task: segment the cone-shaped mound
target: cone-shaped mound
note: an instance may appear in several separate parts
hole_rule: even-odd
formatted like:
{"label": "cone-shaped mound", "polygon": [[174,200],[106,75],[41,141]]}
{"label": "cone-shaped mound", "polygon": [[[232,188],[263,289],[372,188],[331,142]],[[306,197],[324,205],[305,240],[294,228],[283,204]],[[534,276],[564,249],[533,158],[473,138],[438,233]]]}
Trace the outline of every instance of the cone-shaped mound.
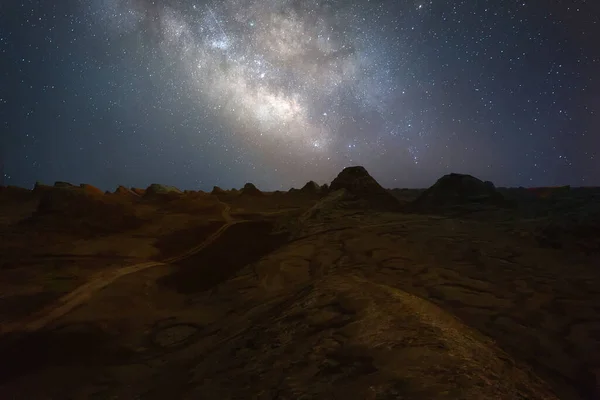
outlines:
{"label": "cone-shaped mound", "polygon": [[246,183],[242,189],[241,191],[241,195],[252,196],[261,196],[264,194],[258,189],[257,189],[255,185],[251,183]]}
{"label": "cone-shaped mound", "polygon": [[400,208],[400,204],[397,199],[393,196],[376,181],[367,171],[364,167],[360,166],[346,167],[331,183],[329,187],[330,192],[336,191],[341,189],[345,189],[351,194],[357,197],[362,201],[370,208],[382,211],[396,211]]}
{"label": "cone-shaped mound", "polygon": [[140,195],[131,190],[121,185],[119,186],[118,186],[114,193],[118,195],[127,196],[137,197]]}
{"label": "cone-shaped mound", "polygon": [[315,194],[319,193],[321,189],[319,185],[313,181],[312,180],[308,182],[300,189],[300,193],[301,192],[305,194]]}
{"label": "cone-shaped mound", "polygon": [[226,194],[227,192],[221,188],[217,186],[214,186],[211,192],[211,194],[215,195],[219,195]]}
{"label": "cone-shaped mound", "polygon": [[104,195],[105,193],[100,189],[92,185],[88,184],[81,184],[80,187],[85,193],[93,195]]}
{"label": "cone-shaped mound", "polygon": [[495,187],[492,182],[487,181],[483,181],[470,175],[464,174],[451,173],[442,177],[436,181],[436,183],[424,192],[413,202],[412,206],[417,209],[422,210],[437,209],[450,206],[456,206],[474,204],[480,204],[501,205],[504,199],[502,195],[496,191]]}

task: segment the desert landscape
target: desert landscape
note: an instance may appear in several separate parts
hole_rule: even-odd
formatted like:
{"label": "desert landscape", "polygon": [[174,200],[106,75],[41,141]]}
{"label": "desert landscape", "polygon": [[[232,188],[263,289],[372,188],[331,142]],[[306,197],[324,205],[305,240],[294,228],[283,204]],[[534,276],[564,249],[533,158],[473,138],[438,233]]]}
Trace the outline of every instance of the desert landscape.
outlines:
{"label": "desert landscape", "polygon": [[36,184],[32,190],[10,186],[0,188],[0,398],[12,399],[600,399],[600,187],[500,188],[469,175],[447,174],[427,189],[383,189],[364,167],[345,168],[333,181],[322,185],[312,182],[286,192],[263,192],[250,183],[239,189],[214,188],[212,192],[186,191],[156,183],[145,189],[120,187],[108,193],[86,184]]}

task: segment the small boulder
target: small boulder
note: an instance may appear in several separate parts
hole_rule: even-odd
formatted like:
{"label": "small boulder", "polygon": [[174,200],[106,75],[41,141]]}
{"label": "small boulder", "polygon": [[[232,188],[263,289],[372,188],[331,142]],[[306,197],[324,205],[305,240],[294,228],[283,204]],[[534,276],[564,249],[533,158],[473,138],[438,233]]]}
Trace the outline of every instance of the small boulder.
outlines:
{"label": "small boulder", "polygon": [[251,183],[246,183],[242,189],[241,191],[241,195],[248,196],[261,196],[264,194],[258,189],[257,189],[255,185]]}

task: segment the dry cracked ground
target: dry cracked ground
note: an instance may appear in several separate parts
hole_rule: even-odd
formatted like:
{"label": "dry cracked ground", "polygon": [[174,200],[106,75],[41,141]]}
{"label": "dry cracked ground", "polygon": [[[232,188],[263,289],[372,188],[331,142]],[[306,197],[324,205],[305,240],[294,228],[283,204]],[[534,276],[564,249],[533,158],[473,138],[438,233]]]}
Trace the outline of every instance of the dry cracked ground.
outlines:
{"label": "dry cracked ground", "polygon": [[[200,193],[175,195],[165,199],[109,194],[98,196],[74,224],[70,215],[40,212],[40,193],[5,189],[0,205],[0,397],[8,399],[532,399],[592,399],[600,393],[600,253],[570,245],[549,245],[540,239],[540,216],[516,217],[512,211],[485,210],[468,215],[370,211],[350,205],[316,209],[324,200],[323,195],[300,193],[266,193],[261,196],[245,196],[230,192],[218,195]],[[105,211],[131,217],[127,224],[112,230],[103,225],[106,215],[89,220],[90,209],[110,204],[122,207]],[[406,190],[395,194],[407,202],[417,194]]]}

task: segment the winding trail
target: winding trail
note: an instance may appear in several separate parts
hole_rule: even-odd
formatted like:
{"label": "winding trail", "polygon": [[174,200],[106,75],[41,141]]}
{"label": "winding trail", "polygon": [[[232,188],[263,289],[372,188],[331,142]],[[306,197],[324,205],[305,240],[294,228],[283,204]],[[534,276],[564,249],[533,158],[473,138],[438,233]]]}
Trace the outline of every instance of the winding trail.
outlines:
{"label": "winding trail", "polygon": [[80,286],[74,290],[38,312],[22,320],[0,325],[0,334],[5,334],[13,332],[34,331],[40,330],[73,310],[87,301],[96,293],[114,282],[118,279],[126,275],[139,272],[152,267],[165,265],[182,260],[199,252],[214,242],[230,227],[236,224],[246,222],[243,220],[234,220],[229,213],[231,209],[229,205],[222,203],[226,207],[221,211],[221,215],[225,222],[223,226],[198,245],[177,256],[166,259],[162,261],[153,261],[135,264],[127,266],[110,271],[104,271],[98,274],[88,282]]}

